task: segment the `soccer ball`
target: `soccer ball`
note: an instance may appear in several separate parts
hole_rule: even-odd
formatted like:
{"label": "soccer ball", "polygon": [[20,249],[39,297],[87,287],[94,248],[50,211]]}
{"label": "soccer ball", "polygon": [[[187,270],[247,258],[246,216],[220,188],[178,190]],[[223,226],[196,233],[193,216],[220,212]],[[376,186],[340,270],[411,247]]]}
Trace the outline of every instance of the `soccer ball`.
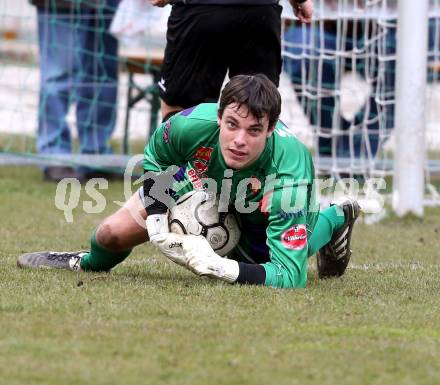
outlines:
{"label": "soccer ball", "polygon": [[218,200],[213,196],[204,191],[198,190],[194,190],[185,194],[177,200],[176,205],[171,208],[169,218],[170,231],[179,234],[186,234],[201,235],[206,238],[215,252],[222,256],[227,255],[238,243],[241,233],[238,218],[233,212],[218,212]]}

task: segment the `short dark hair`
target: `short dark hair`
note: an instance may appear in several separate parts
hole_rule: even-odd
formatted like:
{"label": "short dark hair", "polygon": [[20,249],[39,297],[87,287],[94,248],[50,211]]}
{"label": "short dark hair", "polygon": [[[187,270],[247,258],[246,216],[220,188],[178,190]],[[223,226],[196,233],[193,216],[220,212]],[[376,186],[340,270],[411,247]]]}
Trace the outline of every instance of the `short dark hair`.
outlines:
{"label": "short dark hair", "polygon": [[236,103],[238,108],[243,105],[247,107],[249,112],[259,120],[266,114],[269,121],[269,127],[274,126],[278,119],[281,111],[281,96],[276,86],[269,79],[265,74],[256,74],[254,75],[237,75],[231,78],[224,88],[221,94],[218,111],[219,118],[221,118],[226,107],[231,104]]}

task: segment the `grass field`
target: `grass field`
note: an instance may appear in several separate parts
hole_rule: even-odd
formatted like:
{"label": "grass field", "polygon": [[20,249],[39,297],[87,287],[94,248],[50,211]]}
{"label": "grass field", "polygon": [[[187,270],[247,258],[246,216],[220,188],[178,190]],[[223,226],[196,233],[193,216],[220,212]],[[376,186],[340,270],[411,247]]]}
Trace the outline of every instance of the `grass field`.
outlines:
{"label": "grass field", "polygon": [[[109,205],[103,213],[86,215],[81,206],[73,211],[73,223],[66,223],[63,213],[54,206],[55,185],[41,182],[41,173],[35,168],[0,167],[0,257],[0,384],[279,384],[440,384],[440,209],[428,209],[423,220],[390,218],[374,226],[358,225],[354,234],[352,263],[343,279],[318,280],[314,259],[309,266],[309,284],[305,290],[278,290],[269,288],[230,286],[196,277],[168,261],[149,245],[138,247],[128,259],[109,274],[92,274],[44,270],[40,271],[20,270],[14,264],[19,253],[48,249],[73,250],[87,248],[90,231],[106,216],[118,207],[112,202],[124,200],[122,182],[111,182],[108,190],[103,192]],[[80,203],[89,199],[82,191]]]}

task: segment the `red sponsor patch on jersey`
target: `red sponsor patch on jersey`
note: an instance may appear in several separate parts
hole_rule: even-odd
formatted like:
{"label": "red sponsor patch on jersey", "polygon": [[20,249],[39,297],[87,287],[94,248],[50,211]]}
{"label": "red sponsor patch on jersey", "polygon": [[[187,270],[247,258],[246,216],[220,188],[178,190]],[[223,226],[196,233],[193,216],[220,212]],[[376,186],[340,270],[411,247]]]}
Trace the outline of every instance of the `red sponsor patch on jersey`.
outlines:
{"label": "red sponsor patch on jersey", "polygon": [[208,167],[207,164],[206,164],[203,162],[197,160],[195,161],[194,162],[194,166],[198,174],[203,174],[207,171]]}
{"label": "red sponsor patch on jersey", "polygon": [[199,189],[203,189],[203,184],[197,173],[194,169],[190,169],[187,171],[187,175],[189,176],[190,181],[192,184],[194,189],[199,190]]}
{"label": "red sponsor patch on jersey", "polygon": [[203,160],[208,162],[210,160],[212,153],[213,149],[214,148],[201,146],[201,147],[198,148],[193,157],[196,159]]}
{"label": "red sponsor patch on jersey", "polygon": [[302,250],[305,246],[307,242],[307,234],[306,225],[302,224],[297,224],[290,228],[282,234],[281,239],[282,244],[288,249],[297,250]]}

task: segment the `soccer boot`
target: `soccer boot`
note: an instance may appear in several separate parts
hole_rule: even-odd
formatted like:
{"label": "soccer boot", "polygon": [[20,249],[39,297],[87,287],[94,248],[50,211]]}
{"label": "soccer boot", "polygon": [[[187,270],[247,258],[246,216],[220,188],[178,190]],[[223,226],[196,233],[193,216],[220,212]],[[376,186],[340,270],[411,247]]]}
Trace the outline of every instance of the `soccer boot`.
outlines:
{"label": "soccer boot", "polygon": [[322,247],[317,253],[317,265],[319,278],[325,278],[338,277],[343,275],[349,262],[352,252],[350,249],[350,245],[352,230],[355,222],[360,212],[360,206],[355,200],[348,200],[343,203],[340,206],[344,213],[345,220],[343,225],[332,237],[329,243]]}
{"label": "soccer boot", "polygon": [[80,270],[80,262],[83,256],[88,253],[83,251],[77,252],[51,252],[46,251],[44,252],[36,252],[24,254],[20,256],[17,261],[18,267],[25,268],[55,268],[71,270],[76,271]]}

